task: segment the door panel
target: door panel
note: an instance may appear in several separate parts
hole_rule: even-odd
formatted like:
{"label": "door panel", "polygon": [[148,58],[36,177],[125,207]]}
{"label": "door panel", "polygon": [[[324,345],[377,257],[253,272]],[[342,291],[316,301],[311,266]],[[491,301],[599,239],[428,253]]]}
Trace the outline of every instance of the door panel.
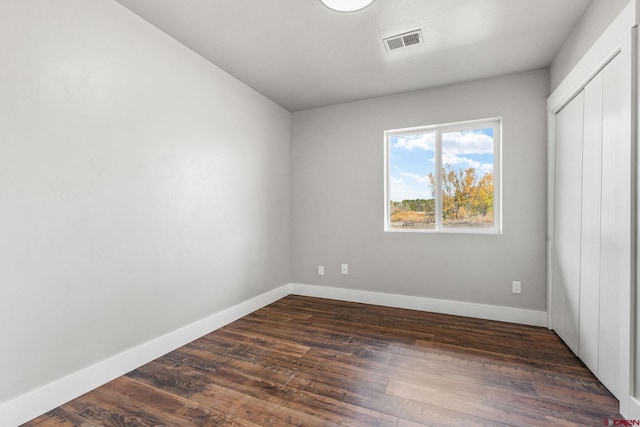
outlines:
{"label": "door panel", "polygon": [[557,114],[555,202],[555,220],[552,301],[553,327],[556,332],[575,353],[579,352],[580,253],[581,249],[581,214],[583,117],[584,93],[581,92]]}
{"label": "door panel", "polygon": [[598,377],[602,382],[616,397],[620,398],[629,392],[628,388],[630,343],[630,297],[632,242],[631,230],[632,196],[632,157],[630,128],[631,90],[629,83],[630,78],[624,73],[632,67],[627,63],[625,55],[618,55],[603,69],[603,123],[602,182],[600,281],[599,366]]}
{"label": "door panel", "polygon": [[603,80],[601,71],[584,89],[584,125],[582,187],[581,265],[580,282],[579,356],[585,364],[594,374],[598,375],[599,331],[600,245],[601,199],[602,195],[601,187],[602,137]]}

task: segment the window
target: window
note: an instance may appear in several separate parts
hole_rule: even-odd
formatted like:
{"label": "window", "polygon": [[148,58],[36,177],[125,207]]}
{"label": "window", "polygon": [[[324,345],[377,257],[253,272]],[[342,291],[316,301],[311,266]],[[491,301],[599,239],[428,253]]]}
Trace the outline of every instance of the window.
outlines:
{"label": "window", "polygon": [[386,170],[385,195],[385,231],[460,232],[471,233],[500,233],[500,175],[501,119],[486,120],[446,124],[407,129],[385,131],[385,166]]}

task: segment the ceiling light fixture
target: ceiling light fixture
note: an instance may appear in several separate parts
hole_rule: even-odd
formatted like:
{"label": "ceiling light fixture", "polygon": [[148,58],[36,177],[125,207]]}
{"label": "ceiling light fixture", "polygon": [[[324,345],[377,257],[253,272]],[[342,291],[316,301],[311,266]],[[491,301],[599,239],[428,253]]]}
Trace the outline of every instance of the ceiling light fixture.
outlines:
{"label": "ceiling light fixture", "polygon": [[325,6],[335,11],[342,12],[354,12],[362,9],[370,5],[375,0],[320,0]]}

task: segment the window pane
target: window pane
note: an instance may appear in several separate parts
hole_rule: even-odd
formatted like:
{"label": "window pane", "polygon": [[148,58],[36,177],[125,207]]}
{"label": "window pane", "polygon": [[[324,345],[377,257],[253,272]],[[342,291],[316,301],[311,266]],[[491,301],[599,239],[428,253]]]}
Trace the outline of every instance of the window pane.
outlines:
{"label": "window pane", "polygon": [[494,184],[493,180],[494,164],[494,128],[484,128],[467,131],[442,133],[442,225],[446,228],[490,228],[494,226]]}
{"label": "window pane", "polygon": [[416,134],[393,136],[389,138],[389,199],[390,229],[435,229],[435,223],[435,133],[416,133]]}

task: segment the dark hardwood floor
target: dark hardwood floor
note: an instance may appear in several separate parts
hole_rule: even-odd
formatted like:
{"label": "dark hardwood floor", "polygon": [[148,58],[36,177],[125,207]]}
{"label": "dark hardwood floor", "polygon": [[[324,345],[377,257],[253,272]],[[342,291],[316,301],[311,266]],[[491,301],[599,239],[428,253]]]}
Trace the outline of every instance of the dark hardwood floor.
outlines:
{"label": "dark hardwood floor", "polygon": [[297,296],[289,296],[172,352],[30,422],[25,426],[335,426],[392,426],[405,427],[438,426],[598,426],[608,419],[622,419],[617,412],[618,403],[552,331],[540,328],[490,321]]}

